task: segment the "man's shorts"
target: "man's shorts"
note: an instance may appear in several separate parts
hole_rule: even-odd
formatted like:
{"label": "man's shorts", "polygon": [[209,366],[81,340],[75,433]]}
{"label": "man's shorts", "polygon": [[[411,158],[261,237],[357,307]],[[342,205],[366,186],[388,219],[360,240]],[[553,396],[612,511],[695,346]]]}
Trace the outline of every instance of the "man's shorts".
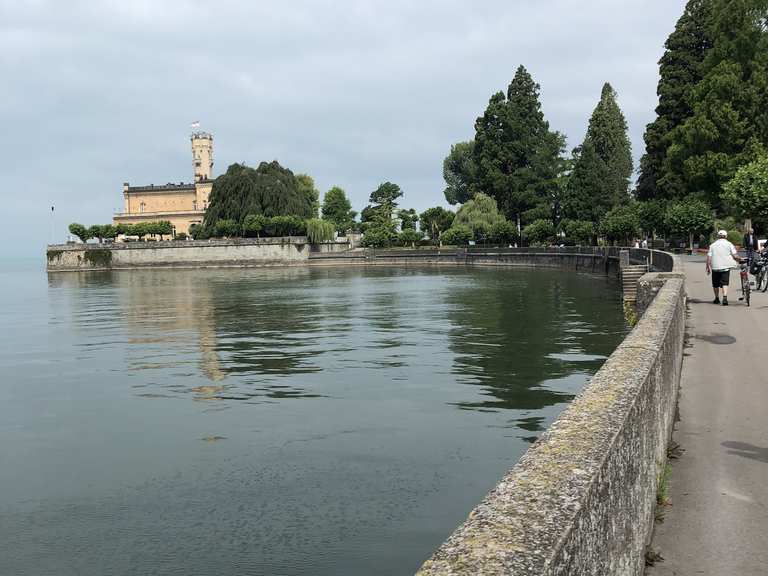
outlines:
{"label": "man's shorts", "polygon": [[718,288],[729,285],[730,269],[724,270],[712,270],[712,285],[714,288]]}

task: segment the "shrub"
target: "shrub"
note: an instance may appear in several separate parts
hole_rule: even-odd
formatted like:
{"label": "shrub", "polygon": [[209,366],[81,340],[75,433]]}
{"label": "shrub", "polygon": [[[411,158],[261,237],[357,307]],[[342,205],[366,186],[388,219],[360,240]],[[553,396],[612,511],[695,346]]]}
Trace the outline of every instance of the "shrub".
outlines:
{"label": "shrub", "polygon": [[382,248],[392,246],[398,239],[397,233],[390,228],[385,226],[375,226],[367,229],[364,234],[361,242],[363,246],[368,247]]}
{"label": "shrub", "polygon": [[500,244],[510,244],[518,241],[518,237],[517,230],[514,224],[508,221],[504,221],[498,222],[492,225],[489,239],[493,242]]}
{"label": "shrub", "polygon": [[267,235],[276,237],[302,235],[306,233],[306,222],[297,216],[291,215],[286,216],[276,216],[270,219],[266,227]]}
{"label": "shrub", "polygon": [[225,219],[217,221],[214,227],[214,233],[216,237],[235,237],[240,235],[240,227],[236,221],[231,219]]}
{"label": "shrub", "polygon": [[400,232],[399,237],[399,243],[404,246],[414,246],[418,242],[422,240],[424,236],[423,232],[419,232],[414,229],[405,229]]}
{"label": "shrub", "polygon": [[68,228],[69,232],[73,235],[79,238],[84,244],[90,237],[90,230],[81,224],[77,223],[71,223]]}
{"label": "shrub", "polygon": [[451,245],[467,245],[474,235],[472,230],[469,226],[458,224],[449,229],[442,234],[441,239],[443,243]]}
{"label": "shrub", "polygon": [[565,220],[561,222],[560,229],[565,235],[565,243],[577,245],[590,245],[595,232],[593,223],[589,221],[575,220]]}
{"label": "shrub", "polygon": [[525,227],[523,231],[523,237],[530,245],[542,245],[547,244],[553,241],[555,236],[555,228],[551,221],[542,219],[538,219]]}
{"label": "shrub", "polygon": [[188,239],[188,235],[186,233],[182,232],[176,234],[176,240],[183,241]]}
{"label": "shrub", "polygon": [[310,243],[315,244],[334,240],[336,236],[336,222],[328,220],[323,220],[316,218],[306,221],[306,234]]}
{"label": "shrub", "polygon": [[247,237],[259,237],[260,234],[265,231],[269,223],[270,219],[261,214],[250,214],[245,217],[243,224],[243,235]]}

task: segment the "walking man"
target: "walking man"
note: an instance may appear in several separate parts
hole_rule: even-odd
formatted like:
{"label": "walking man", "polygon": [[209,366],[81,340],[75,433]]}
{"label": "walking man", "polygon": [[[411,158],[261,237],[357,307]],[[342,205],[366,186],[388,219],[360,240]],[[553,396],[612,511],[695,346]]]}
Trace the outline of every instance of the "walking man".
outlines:
{"label": "walking man", "polygon": [[722,305],[727,307],[728,303],[727,295],[730,273],[730,269],[734,267],[733,261],[741,262],[744,260],[739,257],[735,247],[731,242],[727,240],[727,232],[721,229],[718,233],[718,239],[711,244],[707,255],[706,266],[707,275],[712,274],[712,284],[715,296],[713,303],[720,304],[720,291],[722,291]]}

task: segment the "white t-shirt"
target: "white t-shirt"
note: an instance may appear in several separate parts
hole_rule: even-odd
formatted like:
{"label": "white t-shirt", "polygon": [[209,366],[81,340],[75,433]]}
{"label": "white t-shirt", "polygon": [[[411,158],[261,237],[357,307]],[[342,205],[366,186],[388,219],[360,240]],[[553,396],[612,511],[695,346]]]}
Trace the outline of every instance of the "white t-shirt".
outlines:
{"label": "white t-shirt", "polygon": [[711,266],[712,270],[727,270],[735,267],[736,263],[732,256],[734,256],[738,253],[734,245],[725,238],[721,238],[710,245],[708,255],[711,260]]}

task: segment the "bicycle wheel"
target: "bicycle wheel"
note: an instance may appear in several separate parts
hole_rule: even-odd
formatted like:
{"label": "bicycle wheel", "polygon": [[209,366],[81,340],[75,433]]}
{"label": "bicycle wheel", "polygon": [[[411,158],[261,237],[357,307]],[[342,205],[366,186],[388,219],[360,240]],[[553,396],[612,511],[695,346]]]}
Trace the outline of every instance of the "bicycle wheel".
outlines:
{"label": "bicycle wheel", "polygon": [[744,296],[745,302],[748,307],[750,306],[750,300],[751,290],[749,278],[747,277],[746,281],[744,283]]}
{"label": "bicycle wheel", "polygon": [[760,290],[762,288],[764,293],[768,287],[768,270],[765,265],[761,268],[757,278],[756,290]]}

